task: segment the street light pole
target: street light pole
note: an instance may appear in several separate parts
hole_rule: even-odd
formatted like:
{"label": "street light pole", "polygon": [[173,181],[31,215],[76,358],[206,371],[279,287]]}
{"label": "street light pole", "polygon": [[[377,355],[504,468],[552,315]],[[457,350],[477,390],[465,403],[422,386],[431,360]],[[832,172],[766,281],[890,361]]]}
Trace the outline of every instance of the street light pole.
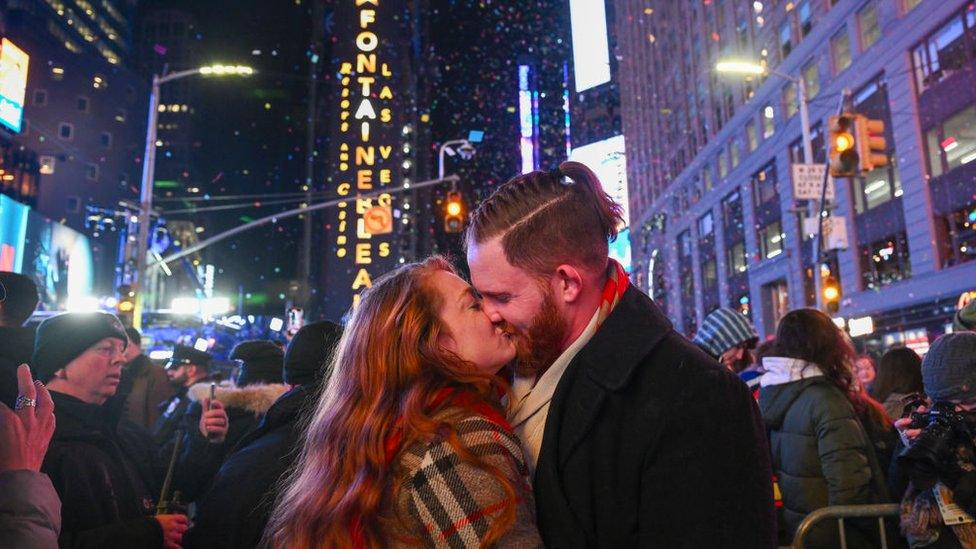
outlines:
{"label": "street light pole", "polygon": [[149,230],[153,199],[158,117],[160,98],[160,87],[164,83],[198,74],[219,76],[226,75],[248,76],[254,73],[253,68],[244,66],[214,65],[179,71],[174,73],[153,76],[150,95],[140,196],[139,225],[136,258],[136,267],[131,280],[131,288],[134,293],[133,326],[141,329],[141,318],[145,302],[145,281],[147,262]]}
{"label": "street light pole", "polygon": [[136,258],[136,268],[133,274],[130,287],[134,293],[133,324],[137,329],[141,329],[141,320],[144,303],[144,275],[147,261],[150,215],[152,207],[154,183],[153,179],[157,138],[158,110],[161,79],[158,75],[153,75],[149,104],[145,149],[143,159],[143,169],[141,185]]}

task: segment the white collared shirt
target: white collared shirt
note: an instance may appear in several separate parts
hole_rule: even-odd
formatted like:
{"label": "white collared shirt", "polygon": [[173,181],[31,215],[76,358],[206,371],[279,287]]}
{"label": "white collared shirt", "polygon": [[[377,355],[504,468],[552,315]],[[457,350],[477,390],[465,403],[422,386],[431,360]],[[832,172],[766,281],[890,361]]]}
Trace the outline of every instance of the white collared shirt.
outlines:
{"label": "white collared shirt", "polygon": [[596,332],[600,310],[597,309],[587,326],[580,335],[552,364],[537,381],[534,375],[528,376],[515,376],[512,389],[514,405],[511,410],[510,422],[521,443],[532,479],[539,456],[550,404],[557,386],[566,369],[578,353],[590,340]]}

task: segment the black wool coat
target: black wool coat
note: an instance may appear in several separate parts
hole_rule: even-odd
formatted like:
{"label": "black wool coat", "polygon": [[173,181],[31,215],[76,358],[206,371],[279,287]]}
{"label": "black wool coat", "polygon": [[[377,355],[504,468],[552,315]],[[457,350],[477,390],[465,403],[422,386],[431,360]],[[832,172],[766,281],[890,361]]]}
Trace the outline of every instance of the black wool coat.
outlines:
{"label": "black wool coat", "polygon": [[299,419],[308,406],[314,405],[315,393],[308,388],[300,385],[280,397],[268,411],[256,429],[245,435],[221,466],[210,489],[197,503],[197,513],[193,527],[185,536],[183,542],[184,549],[205,548],[247,548],[256,547],[261,538],[277,494],[278,480],[292,466],[301,448],[299,440],[301,428]]}
{"label": "black wool coat", "polygon": [[631,286],[594,336],[572,361],[559,383],[551,403],[534,480],[538,524],[546,547],[773,548],[777,544],[769,452],[759,411],[746,384],[676,332],[655,302]]}
{"label": "black wool coat", "polygon": [[109,407],[88,404],[71,396],[52,391],[55,408],[56,428],[40,471],[48,475],[62,502],[62,525],[59,547],[80,548],[131,547],[148,548],[162,547],[163,540],[161,527],[152,516],[158,491],[161,467],[148,434],[140,427],[111,416]]}

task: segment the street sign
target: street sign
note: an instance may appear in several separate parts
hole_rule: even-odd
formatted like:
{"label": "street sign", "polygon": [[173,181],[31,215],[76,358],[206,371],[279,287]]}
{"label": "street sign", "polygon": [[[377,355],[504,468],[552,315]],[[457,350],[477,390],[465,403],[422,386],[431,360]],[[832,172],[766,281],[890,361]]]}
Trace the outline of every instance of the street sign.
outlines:
{"label": "street sign", "polygon": [[[806,164],[796,163],[792,165],[792,176],[794,196],[794,200],[821,200],[822,182],[827,167],[822,164]],[[829,177],[826,195],[826,200],[834,200],[834,182],[832,177]]]}
{"label": "street sign", "polygon": [[[846,217],[842,216],[832,216],[823,218],[823,226],[822,237],[824,250],[847,249],[849,244],[847,230]],[[817,230],[816,222],[816,218],[805,218],[803,225],[804,234],[816,234]]]}
{"label": "street sign", "polygon": [[365,232],[371,235],[387,234],[392,232],[393,220],[392,211],[390,206],[374,206],[365,211],[363,216]]}

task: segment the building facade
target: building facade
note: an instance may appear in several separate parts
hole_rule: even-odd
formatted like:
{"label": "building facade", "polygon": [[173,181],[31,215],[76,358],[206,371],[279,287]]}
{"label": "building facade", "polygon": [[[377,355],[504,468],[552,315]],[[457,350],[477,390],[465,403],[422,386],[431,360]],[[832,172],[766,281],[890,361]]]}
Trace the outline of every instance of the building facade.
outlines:
{"label": "building facade", "polygon": [[[29,56],[22,129],[10,139],[14,149],[14,165],[37,164],[37,175],[29,185],[20,185],[19,191],[6,193],[36,209],[43,216],[85,234],[92,241],[94,292],[101,296],[112,295],[122,268],[119,252],[124,246],[124,215],[117,215],[121,202],[136,199],[143,150],[147,88],[142,78],[131,70],[131,21],[135,2],[107,1],[98,3],[24,0],[5,3],[3,33]],[[101,220],[93,225],[93,216]]]}
{"label": "building facade", "polygon": [[[823,265],[839,280],[842,296],[836,322],[855,320],[850,332],[865,349],[905,344],[924,352],[927,342],[946,330],[961,294],[976,289],[976,80],[976,7],[971,0],[803,0],[796,2],[715,0],[702,3],[653,2],[618,6],[616,18],[621,45],[621,93],[630,187],[636,281],[662,303],[682,332],[693,334],[705,314],[719,306],[730,306],[751,317],[762,335],[771,336],[780,317],[792,308],[817,305],[812,237],[802,229],[808,203],[793,198],[792,166],[804,160],[796,82],[801,74],[807,83],[814,162],[825,161],[824,128],[848,89],[855,111],[884,121],[889,163],[858,178],[838,180],[831,215],[845,220],[848,246],[830,251]],[[769,76],[750,79],[716,73],[717,61],[741,57],[766,64]]]}

